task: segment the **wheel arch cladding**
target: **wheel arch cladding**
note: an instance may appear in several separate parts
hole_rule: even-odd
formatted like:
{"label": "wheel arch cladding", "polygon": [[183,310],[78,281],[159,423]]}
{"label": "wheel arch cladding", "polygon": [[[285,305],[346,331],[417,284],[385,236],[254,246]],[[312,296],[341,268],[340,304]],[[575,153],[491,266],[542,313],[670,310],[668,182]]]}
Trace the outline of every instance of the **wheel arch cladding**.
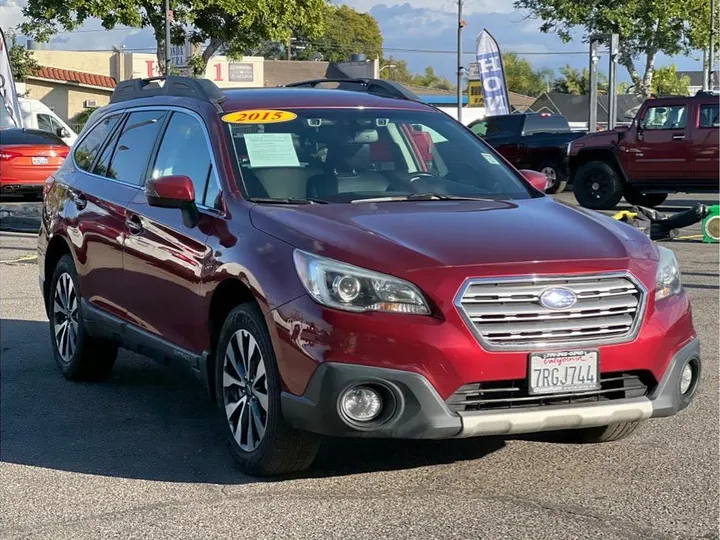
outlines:
{"label": "wheel arch cladding", "polygon": [[583,150],[571,160],[571,176],[575,176],[581,166],[594,161],[604,161],[614,169],[623,183],[627,181],[624,170],[619,161],[618,157],[612,148],[599,148]]}
{"label": "wheel arch cladding", "polygon": [[208,319],[210,340],[210,353],[205,366],[210,395],[214,400],[215,394],[215,380],[214,373],[215,351],[223,325],[228,315],[236,306],[246,303],[252,303],[259,305],[250,288],[240,280],[233,278],[228,278],[221,282],[214,290],[211,299]]}
{"label": "wheel arch cladding", "polygon": [[50,241],[45,255],[44,270],[44,285],[43,296],[47,315],[48,309],[48,294],[55,268],[58,263],[63,256],[68,255],[72,256],[72,252],[66,240],[60,236],[54,236]]}

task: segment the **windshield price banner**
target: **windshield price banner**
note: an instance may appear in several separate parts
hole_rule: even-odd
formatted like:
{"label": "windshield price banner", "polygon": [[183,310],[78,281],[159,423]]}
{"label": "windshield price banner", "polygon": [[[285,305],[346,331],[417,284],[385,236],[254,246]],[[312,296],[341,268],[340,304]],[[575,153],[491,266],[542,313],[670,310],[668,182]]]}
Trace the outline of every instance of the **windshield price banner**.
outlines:
{"label": "windshield price banner", "polygon": [[500,50],[496,40],[484,29],[476,38],[477,48],[477,66],[479,78],[481,79],[484,105],[486,110],[486,116],[510,114],[509,98],[507,88]]}

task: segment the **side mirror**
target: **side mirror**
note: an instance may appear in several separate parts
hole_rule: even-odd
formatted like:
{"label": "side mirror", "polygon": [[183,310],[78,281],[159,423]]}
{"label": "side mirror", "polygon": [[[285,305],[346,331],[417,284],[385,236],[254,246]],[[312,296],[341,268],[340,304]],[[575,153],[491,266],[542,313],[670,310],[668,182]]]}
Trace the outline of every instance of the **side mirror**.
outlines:
{"label": "side mirror", "polygon": [[62,127],[57,127],[56,132],[57,136],[61,138],[66,138],[70,136],[70,134],[66,128]]}
{"label": "side mirror", "polygon": [[196,226],[199,220],[199,213],[195,203],[195,192],[193,183],[189,177],[180,175],[172,175],[148,180],[145,187],[145,191],[149,206],[165,208],[177,208],[182,210],[183,218],[183,222],[187,227],[192,228]]}
{"label": "side mirror", "polygon": [[543,173],[531,170],[524,169],[519,171],[532,186],[539,191],[544,192],[547,187],[548,177]]}

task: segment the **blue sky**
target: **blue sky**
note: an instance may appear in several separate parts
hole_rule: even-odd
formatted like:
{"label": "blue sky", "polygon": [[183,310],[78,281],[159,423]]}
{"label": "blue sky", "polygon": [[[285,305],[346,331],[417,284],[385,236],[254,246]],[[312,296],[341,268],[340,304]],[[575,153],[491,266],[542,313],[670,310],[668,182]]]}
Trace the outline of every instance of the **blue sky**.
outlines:
{"label": "blue sky", "polygon": [[[384,37],[385,54],[406,60],[412,70],[421,71],[429,64],[439,73],[453,79],[456,70],[455,50],[456,46],[457,2],[452,0],[386,0],[382,2],[371,0],[344,0],[345,3],[360,11],[371,13],[378,21]],[[525,14],[514,9],[512,0],[465,0],[464,8],[467,25],[464,35],[464,50],[472,52],[477,34],[485,27],[495,36],[503,50],[530,54],[524,55],[536,67],[558,68],[566,64],[579,68],[587,65],[587,56],[583,54],[554,54],[586,51],[587,47],[582,41],[582,30],[578,31],[576,40],[568,44],[562,43],[557,36],[539,33],[538,21],[526,18]],[[152,33],[148,30],[119,29],[111,32],[104,31],[98,21],[89,21],[80,33],[56,35],[48,48],[81,50],[86,49],[109,49],[113,46],[125,45],[128,49],[153,47]],[[0,0],[0,20],[5,30],[22,22],[21,8],[26,0]],[[700,70],[699,53],[694,57],[658,58],[659,67],[675,61],[679,70]],[[618,68],[620,80],[627,80],[627,74],[623,68]],[[417,50],[451,51],[448,53],[424,53]],[[605,72],[608,58],[603,58],[601,66]],[[644,68],[644,58],[638,62],[638,69]],[[465,55],[465,63],[472,61],[472,55]]]}

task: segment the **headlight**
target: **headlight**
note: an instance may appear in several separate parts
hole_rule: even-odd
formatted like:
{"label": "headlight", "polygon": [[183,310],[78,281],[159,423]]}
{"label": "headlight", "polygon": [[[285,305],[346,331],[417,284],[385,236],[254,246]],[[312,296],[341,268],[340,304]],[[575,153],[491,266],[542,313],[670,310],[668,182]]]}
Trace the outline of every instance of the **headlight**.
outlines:
{"label": "headlight", "polygon": [[375,311],[399,313],[429,315],[430,310],[421,292],[412,284],[394,277],[353,266],[295,249],[294,256],[295,266],[301,281],[308,292],[318,303],[334,308],[356,312]]}
{"label": "headlight", "polygon": [[680,269],[674,254],[670,249],[658,246],[659,253],[659,257],[656,281],[656,301],[675,295],[679,294],[682,289]]}

